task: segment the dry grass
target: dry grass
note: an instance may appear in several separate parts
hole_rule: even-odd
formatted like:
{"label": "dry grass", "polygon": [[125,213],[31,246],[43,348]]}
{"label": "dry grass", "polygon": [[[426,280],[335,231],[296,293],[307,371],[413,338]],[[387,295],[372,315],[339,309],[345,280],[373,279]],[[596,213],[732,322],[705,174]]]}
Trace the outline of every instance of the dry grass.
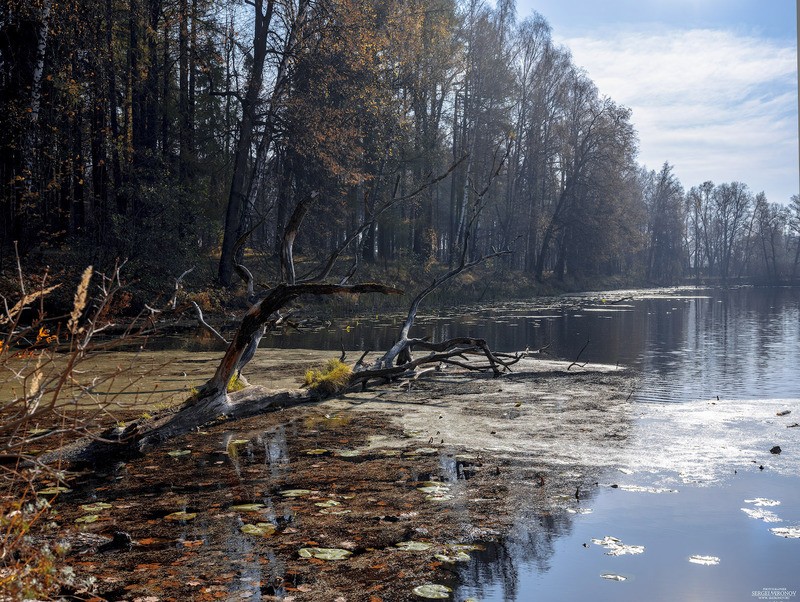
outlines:
{"label": "dry grass", "polygon": [[349,383],[352,373],[351,367],[345,364],[340,359],[330,359],[323,370],[319,370],[311,369],[306,371],[304,385],[317,393],[324,395],[332,395],[343,391]]}

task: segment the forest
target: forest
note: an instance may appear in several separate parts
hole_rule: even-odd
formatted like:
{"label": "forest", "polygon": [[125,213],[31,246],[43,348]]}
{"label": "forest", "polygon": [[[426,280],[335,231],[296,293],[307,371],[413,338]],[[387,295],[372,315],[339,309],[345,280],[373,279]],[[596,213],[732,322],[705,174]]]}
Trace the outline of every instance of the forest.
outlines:
{"label": "forest", "polygon": [[[229,287],[240,282],[236,266],[246,264],[265,282],[287,280],[280,250],[290,229],[298,269],[336,254],[362,270],[452,268],[458,261],[510,250],[493,261],[499,278],[573,288],[589,283],[670,284],[691,278],[782,282],[800,276],[800,199],[769,199],[738,181],[680,183],[668,159],[655,170],[637,163],[637,134],[630,110],[604,95],[564,48],[553,41],[547,19],[537,14],[518,19],[514,0],[388,0],[3,0],[0,16],[0,269],[11,269],[18,252],[26,264],[78,275],[86,264],[107,268],[125,257],[127,273],[146,290],[161,290],[191,266],[205,265],[209,283]],[[307,216],[303,229],[286,228],[299,205]]]}

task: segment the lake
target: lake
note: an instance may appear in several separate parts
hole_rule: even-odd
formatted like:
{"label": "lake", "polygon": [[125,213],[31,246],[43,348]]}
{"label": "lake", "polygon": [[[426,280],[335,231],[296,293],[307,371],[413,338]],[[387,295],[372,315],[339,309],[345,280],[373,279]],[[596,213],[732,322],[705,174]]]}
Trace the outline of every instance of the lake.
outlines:
{"label": "lake", "polygon": [[[643,401],[683,401],[716,397],[738,399],[797,397],[800,390],[800,288],[740,288],[728,289],[658,289],[647,291],[615,291],[501,304],[468,306],[419,315],[411,334],[417,337],[430,336],[436,340],[459,336],[484,337],[493,350],[510,352],[545,347],[552,358],[632,366],[642,371],[642,384],[635,397]],[[291,330],[264,338],[262,347],[381,351],[392,345],[405,317],[376,315],[358,318],[331,318],[331,325],[301,332]]]}
{"label": "lake", "polygon": [[[800,402],[800,290],[791,288],[739,288],[731,289],[681,289],[595,293],[530,303],[517,302],[420,315],[412,335],[440,338],[471,335],[486,338],[493,349],[504,351],[545,348],[553,358],[634,366],[640,371],[639,385],[632,394],[639,410],[618,471],[603,475],[581,513],[522,516],[510,535],[490,544],[458,573],[459,584],[453,599],[490,601],[567,600],[794,600],[800,585],[800,540],[778,536],[800,525],[800,466],[798,462]],[[396,335],[403,318],[374,316],[332,324],[316,331],[272,336],[266,346],[385,350]],[[614,555],[608,535],[643,551]],[[773,443],[782,445],[781,455],[768,453]]]}
{"label": "lake", "polygon": [[[282,509],[298,529],[319,519],[319,504],[273,500],[277,481],[292,487],[329,476],[327,471],[364,466],[392,476],[371,481],[346,480],[367,490],[382,486],[381,496],[339,499],[361,517],[375,514],[369,504],[392,491],[424,504],[415,482],[442,481],[441,530],[450,522],[476,537],[481,549],[471,550],[469,561],[444,566],[438,572],[459,602],[699,600],[707,601],[794,600],[800,587],[800,347],[800,288],[677,289],[604,292],[422,313],[411,335],[432,337],[479,336],[499,351],[547,348],[545,358],[580,362],[587,370],[547,377],[469,378],[458,394],[447,396],[455,382],[445,371],[411,384],[345,396],[297,412],[289,422],[281,412],[263,417],[271,427],[252,433],[232,424],[219,450],[216,435],[196,434],[181,441],[186,450],[142,458],[95,492],[94,476],[63,501],[65,508],[97,495],[115,504],[114,519],[140,537],[161,530],[171,553],[179,554],[183,540],[204,542],[202,566],[226,567],[231,563],[210,557],[235,540],[244,546],[237,513],[222,511],[226,495]],[[325,317],[316,327],[265,336],[261,351],[246,371],[254,384],[288,386],[307,368],[345,347],[352,362],[360,349],[388,349],[404,317],[378,314],[356,318]],[[220,354],[204,338],[187,338],[185,334],[153,342],[163,349],[111,354],[97,362],[132,363],[132,380],[115,379],[113,395],[151,401],[179,400],[211,374]],[[188,496],[208,496],[202,516],[187,534],[152,524],[128,509],[129,504],[170,506]],[[352,458],[307,456],[369,431],[372,440]],[[231,599],[257,599],[272,591],[259,579],[241,579],[261,586],[226,590]],[[395,443],[397,456],[374,456],[388,444],[384,429],[368,426],[377,419],[403,435]],[[254,454],[252,466],[239,466],[227,448],[232,439]],[[414,523],[417,509],[384,525],[369,520],[376,533]],[[152,562],[143,546],[118,561]],[[316,529],[315,540],[343,526],[344,520]],[[373,545],[362,553],[392,558],[392,553]],[[384,578],[399,588],[410,585],[395,573]],[[290,547],[291,527],[273,545]],[[273,455],[274,433],[282,433],[282,447]],[[616,365],[636,368],[635,381]],[[435,539],[436,533],[422,531],[414,539]],[[297,561],[296,550],[290,550],[287,562]],[[388,469],[387,460],[405,463]],[[415,465],[430,462],[423,474]],[[493,532],[494,519],[506,521]]]}

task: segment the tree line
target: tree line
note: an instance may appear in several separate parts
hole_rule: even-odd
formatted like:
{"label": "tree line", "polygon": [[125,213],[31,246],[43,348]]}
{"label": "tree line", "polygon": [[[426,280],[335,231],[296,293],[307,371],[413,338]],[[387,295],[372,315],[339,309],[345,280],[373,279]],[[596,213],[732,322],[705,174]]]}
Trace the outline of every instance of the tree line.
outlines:
{"label": "tree line", "polygon": [[[800,275],[800,200],[796,195],[788,206],[772,203],[740,182],[698,184],[685,192],[669,163],[652,172],[637,163],[637,137],[630,110],[603,95],[566,49],[553,41],[547,20],[538,14],[518,19],[514,1],[438,0],[3,0],[0,16],[0,213],[0,263],[8,265],[15,241],[21,253],[49,260],[56,252],[76,263],[102,265],[126,256],[141,279],[164,283],[203,257],[214,257],[221,285],[236,283],[239,263],[278,277],[285,235],[293,235],[297,266],[342,250],[353,264],[453,265],[503,249],[515,250],[494,259],[502,270],[544,280],[583,282],[620,275],[632,282],[673,283],[687,277],[760,277],[776,281]],[[305,230],[293,232],[290,222],[299,205],[308,211]]]}

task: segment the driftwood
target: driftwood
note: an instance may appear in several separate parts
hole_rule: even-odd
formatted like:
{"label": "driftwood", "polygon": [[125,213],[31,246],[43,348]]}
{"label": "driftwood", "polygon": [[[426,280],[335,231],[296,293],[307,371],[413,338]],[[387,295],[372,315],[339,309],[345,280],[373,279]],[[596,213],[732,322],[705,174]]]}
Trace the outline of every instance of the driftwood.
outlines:
{"label": "driftwood", "polygon": [[241,360],[265,326],[290,302],[304,295],[360,294],[365,293],[402,294],[400,290],[383,284],[371,283],[348,285],[308,284],[281,284],[271,290],[264,299],[252,306],[243,318],[237,331],[211,379],[177,411],[167,411],[153,419],[135,421],[124,429],[111,429],[97,436],[88,437],[54,452],[42,455],[38,460],[44,464],[57,461],[78,462],[112,461],[122,456],[144,452],[169,439],[186,433],[220,418],[236,419],[257,414],[268,410],[312,401],[318,398],[312,391],[291,391],[268,395],[239,394],[233,402],[227,392],[228,383],[241,367]]}
{"label": "driftwood", "polygon": [[[260,301],[256,301],[253,274],[234,260],[235,271],[246,283],[249,308],[230,343],[206,321],[199,306],[191,302],[201,325],[228,347],[212,377],[177,411],[167,411],[153,419],[135,421],[124,429],[113,429],[43,457],[44,461],[60,459],[76,461],[110,460],[126,454],[143,452],[163,442],[219,419],[236,419],[319,399],[319,395],[310,390],[269,393],[257,388],[229,396],[227,389],[232,377],[238,376],[246,363],[253,357],[266,328],[287,318],[279,313],[287,304],[304,295],[360,294],[365,293],[402,294],[397,288],[377,283],[345,285],[353,270],[336,285],[320,282],[329,276],[338,258],[375,220],[382,212],[400,202],[416,195],[451,172],[465,158],[461,157],[443,174],[427,181],[409,195],[397,196],[371,211],[367,218],[342,245],[331,254],[318,273],[297,280],[293,255],[293,244],[305,217],[319,195],[315,191],[298,203],[284,231],[281,254],[281,273],[285,281],[268,291]],[[423,365],[452,365],[471,370],[490,370],[497,377],[527,354],[505,354],[492,352],[485,339],[460,337],[438,342],[408,337],[421,303],[429,294],[461,273],[489,259],[510,253],[510,250],[496,251],[467,262],[468,242],[477,218],[484,206],[484,197],[499,167],[484,189],[479,192],[461,242],[461,261],[457,267],[436,278],[413,299],[398,341],[372,365],[365,365],[366,351],[358,360],[347,388],[365,387],[372,381],[387,382],[406,377],[416,378],[430,369],[416,370]],[[187,271],[176,280],[175,293],[169,303],[175,309],[181,280],[191,271]],[[414,359],[413,350],[423,350],[428,353]],[[245,242],[248,232],[237,243],[237,248]]]}

